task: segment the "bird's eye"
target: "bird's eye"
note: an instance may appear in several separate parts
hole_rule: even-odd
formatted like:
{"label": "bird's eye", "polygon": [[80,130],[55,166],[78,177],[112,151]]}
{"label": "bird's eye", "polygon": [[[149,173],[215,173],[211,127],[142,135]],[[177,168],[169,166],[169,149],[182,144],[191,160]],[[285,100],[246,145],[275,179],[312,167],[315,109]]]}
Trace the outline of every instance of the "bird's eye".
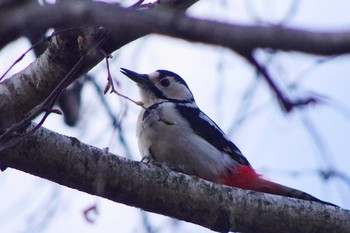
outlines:
{"label": "bird's eye", "polygon": [[168,87],[170,85],[170,81],[167,79],[162,79],[160,82],[160,84],[164,87]]}

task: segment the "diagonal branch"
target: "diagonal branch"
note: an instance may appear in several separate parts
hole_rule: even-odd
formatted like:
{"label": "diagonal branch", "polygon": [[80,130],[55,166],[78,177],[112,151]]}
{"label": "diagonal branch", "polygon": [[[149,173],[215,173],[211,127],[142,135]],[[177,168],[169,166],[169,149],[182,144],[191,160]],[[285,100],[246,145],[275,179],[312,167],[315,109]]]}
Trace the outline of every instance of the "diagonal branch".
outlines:
{"label": "diagonal branch", "polygon": [[[249,54],[256,48],[271,48],[285,50],[291,50],[324,55],[350,53],[350,32],[329,33],[325,32],[313,32],[275,26],[244,26],[191,18],[176,11],[169,11],[167,7],[151,7],[145,10],[124,9],[116,5],[102,3],[81,2],[73,4],[61,4],[42,6],[36,4],[31,6],[31,11],[22,11],[25,9],[15,9],[4,16],[9,21],[4,25],[0,24],[0,34],[10,35],[0,38],[0,46],[19,35],[22,30],[37,30],[42,31],[51,27],[71,27],[80,22],[89,23],[97,25],[104,25],[104,30],[109,30],[102,48],[107,55],[124,45],[138,38],[151,33],[157,33],[194,41],[224,46],[233,50],[242,55]],[[261,72],[279,100],[285,111],[289,112],[295,107],[317,102],[313,97],[297,100],[289,100],[275,84],[265,69],[251,56],[249,61]],[[31,20],[39,16],[48,20],[43,21]],[[187,7],[196,2],[196,0],[188,0]],[[173,4],[180,4],[175,0],[167,0]]]}
{"label": "diagonal branch", "polygon": [[[320,33],[277,27],[242,26],[211,21],[191,18],[177,12],[168,11],[166,15],[156,9],[138,11],[130,9],[124,9],[114,5],[99,3],[93,3],[84,1],[73,4],[61,4],[42,6],[35,4],[22,6],[0,14],[8,20],[0,22],[0,34],[7,35],[0,38],[0,47],[21,35],[22,31],[37,30],[41,32],[52,27],[71,27],[76,26],[78,22],[91,23],[99,25],[106,25],[100,30],[108,30],[102,49],[108,54],[133,40],[150,33],[158,33],[177,37],[189,40],[212,44],[225,46],[239,52],[252,50],[257,47],[274,47],[278,49],[293,50],[323,54],[345,53],[350,51],[350,32],[338,33]],[[52,77],[57,80],[59,76],[63,77],[67,74],[79,55],[75,49],[60,50],[61,55],[57,56],[52,48],[49,48],[46,53],[21,74],[26,76],[39,67],[47,69],[41,72],[42,77],[36,83],[32,82],[23,89],[35,94],[31,104],[24,104],[18,100],[16,93],[11,95],[10,99],[15,105],[6,108],[0,103],[1,109],[9,109],[7,114],[11,115],[11,108],[21,111],[12,114],[15,118],[20,119],[31,109],[43,101],[43,96],[35,93],[41,86],[43,78]],[[96,59],[75,75],[75,80],[99,62],[102,59]],[[46,97],[57,82],[53,81],[44,87]],[[15,79],[5,85],[9,92],[14,92],[9,88],[19,81]],[[63,66],[59,64],[68,61],[72,64]],[[47,20],[33,20],[39,17]],[[30,82],[24,77],[23,83]],[[54,58],[49,63],[47,58]],[[33,88],[37,84],[39,88]],[[21,96],[29,96],[22,93]],[[1,124],[1,128],[7,128]],[[191,0],[192,4],[197,1]],[[0,95],[4,95],[1,90]]]}
{"label": "diagonal branch", "polygon": [[[62,30],[60,34],[50,37],[52,40],[49,47],[44,54],[27,68],[21,72],[1,83],[0,90],[0,108],[7,114],[0,115],[0,133],[6,134],[0,136],[0,141],[4,138],[6,139],[19,129],[27,126],[30,121],[42,111],[46,111],[44,118],[50,113],[50,109],[54,102],[62,91],[67,86],[97,64],[104,57],[100,54],[107,54],[102,48],[107,39],[107,29],[103,27],[86,26],[82,27],[72,28],[73,22],[69,29]],[[73,11],[77,10],[74,6],[65,4],[58,4],[54,6],[41,6],[37,4],[33,4],[29,6],[35,11],[33,16],[30,12],[29,16],[32,17],[37,13],[44,9],[49,11],[53,9],[57,9],[62,10],[66,7]],[[129,42],[131,38],[135,39],[143,34],[137,33],[131,37],[127,37],[128,40],[119,35],[120,39],[116,46],[121,46]],[[21,21],[29,15],[21,14],[15,10],[15,15],[12,15],[15,24],[21,22],[31,26]],[[14,140],[8,144],[0,142],[1,146],[0,150],[19,140]],[[10,31],[23,30],[19,24]],[[56,24],[50,24],[54,27],[59,27],[64,25]],[[40,27],[39,31],[43,31],[45,27]],[[193,4],[196,0],[188,0]],[[165,3],[171,2],[175,0],[168,0]],[[30,31],[30,27],[23,31]],[[80,19],[76,22],[85,22]],[[174,4],[180,4],[176,0]],[[79,63],[79,67],[74,66]],[[35,107],[34,111],[30,111]],[[64,77],[61,83],[62,76]],[[106,6],[106,4],[101,5]]]}
{"label": "diagonal branch", "polygon": [[[182,174],[164,170],[160,168],[116,156],[94,147],[82,143],[76,139],[55,133],[44,128],[41,128],[32,135],[24,139],[20,146],[0,153],[0,163],[78,190],[110,199],[110,200],[201,225],[215,231],[274,232],[349,232],[350,226],[350,211],[316,203],[238,189],[216,184]],[[104,182],[104,188],[98,185],[101,178]]]}
{"label": "diagonal branch", "polygon": [[[84,48],[78,44],[77,45],[80,49],[82,54],[82,49],[86,50],[86,53],[82,55],[79,59],[74,65],[62,79],[50,80],[53,81],[58,81],[57,86],[53,86],[53,89],[43,101],[27,114],[24,117],[19,114],[13,113],[19,121],[4,129],[4,132],[0,136],[0,151],[5,149],[16,144],[20,141],[25,137],[31,134],[41,126],[44,122],[50,113],[54,112],[54,110],[51,110],[62,91],[78,77],[79,77],[79,73],[86,69],[87,64],[91,59],[99,60],[102,54],[98,55],[100,48],[99,48],[104,41],[102,36],[102,39],[96,41],[92,44],[86,41],[85,47]],[[42,112],[44,112],[44,115],[40,121],[40,123],[30,131],[22,135],[22,130],[30,124],[30,122]],[[28,99],[30,99],[29,96],[25,96],[24,102],[30,102]],[[15,90],[11,95],[15,95],[20,90]],[[9,81],[5,80],[5,85],[9,86]],[[6,105],[3,100],[1,104]],[[20,94],[25,95],[26,91]],[[15,82],[19,80],[9,80]],[[63,35],[61,39],[65,40]],[[52,43],[57,46],[59,44]],[[32,65],[36,68],[38,66]],[[57,42],[59,40],[53,40]],[[46,57],[50,56],[46,54]],[[28,78],[26,75],[24,78]],[[12,102],[16,102],[13,99]],[[22,112],[24,110],[21,108]],[[33,75],[35,75],[33,71]],[[29,104],[27,103],[27,107]],[[23,117],[22,119],[19,117]]]}
{"label": "diagonal branch", "polygon": [[297,107],[308,105],[312,103],[317,103],[320,101],[314,97],[309,97],[301,99],[293,100],[292,100],[282,92],[282,91],[273,80],[266,68],[257,61],[251,53],[248,54],[240,54],[243,56],[256,68],[258,72],[260,72],[262,76],[275,94],[283,110],[288,113]]}

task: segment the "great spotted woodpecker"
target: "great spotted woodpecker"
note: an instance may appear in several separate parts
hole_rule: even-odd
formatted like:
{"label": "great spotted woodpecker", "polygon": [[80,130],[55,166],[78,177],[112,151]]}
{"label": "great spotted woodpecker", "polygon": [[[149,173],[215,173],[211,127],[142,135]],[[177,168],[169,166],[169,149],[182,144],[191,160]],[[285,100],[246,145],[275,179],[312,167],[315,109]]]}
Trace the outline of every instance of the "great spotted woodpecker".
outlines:
{"label": "great spotted woodpecker", "polygon": [[213,182],[240,188],[323,203],[333,205],[333,204],[322,201],[304,192],[269,181],[256,172],[239,149],[209,117],[199,109],[187,84],[180,76],[172,72],[164,70],[158,70],[149,74],[140,74],[121,67],[121,72],[139,85],[143,108],[139,116],[137,124],[137,135],[140,153],[145,158],[151,158],[157,162],[164,163],[174,169],[190,175],[194,175]]}

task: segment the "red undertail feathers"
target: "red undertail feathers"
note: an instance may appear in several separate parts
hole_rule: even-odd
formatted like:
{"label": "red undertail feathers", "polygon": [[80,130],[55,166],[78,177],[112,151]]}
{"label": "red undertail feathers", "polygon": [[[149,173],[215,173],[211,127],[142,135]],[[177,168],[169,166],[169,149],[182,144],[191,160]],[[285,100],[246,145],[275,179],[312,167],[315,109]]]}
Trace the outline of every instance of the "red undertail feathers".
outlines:
{"label": "red undertail feathers", "polygon": [[311,195],[304,192],[275,183],[270,181],[263,178],[261,174],[256,173],[254,169],[246,165],[241,165],[233,170],[232,172],[226,175],[221,183],[226,185],[244,189],[272,194],[289,197],[305,200],[320,202],[321,203],[335,206],[334,204],[322,201]]}

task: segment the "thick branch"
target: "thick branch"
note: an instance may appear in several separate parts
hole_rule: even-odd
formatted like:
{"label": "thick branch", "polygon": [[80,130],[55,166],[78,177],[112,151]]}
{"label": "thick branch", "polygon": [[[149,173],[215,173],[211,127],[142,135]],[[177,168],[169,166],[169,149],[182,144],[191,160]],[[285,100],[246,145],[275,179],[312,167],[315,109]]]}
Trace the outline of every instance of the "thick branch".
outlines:
{"label": "thick branch", "polygon": [[[80,3],[74,2],[74,4],[61,4],[45,6],[41,6],[35,3],[16,8],[8,12],[0,12],[1,16],[7,20],[0,21],[0,27],[3,21],[5,28],[0,29],[0,32],[8,32],[5,36],[0,39],[5,44],[28,31],[32,33],[36,31],[41,32],[52,27],[62,27],[67,26],[69,30],[59,32],[57,36],[53,36],[49,48],[39,58],[28,67],[17,74],[1,83],[0,94],[0,108],[6,112],[6,116],[0,116],[0,132],[24,117],[28,112],[44,100],[53,90],[85,53],[90,53],[86,58],[84,64],[72,74],[71,82],[80,77],[86,72],[99,63],[103,58],[102,54],[110,53],[128,43],[136,39],[145,35],[144,32],[136,31],[131,31],[125,34],[125,28],[116,27],[117,29],[107,36],[105,28],[91,27],[86,27],[86,24],[93,21],[82,19],[80,13],[84,12],[84,8],[91,9],[88,7],[98,7],[102,10],[112,6],[108,4],[89,4],[88,2]],[[185,6],[188,7],[196,2],[196,0],[187,0],[185,4],[176,0],[163,0],[165,6],[178,6],[183,10]],[[83,37],[83,47],[94,51],[81,51],[81,46],[78,41],[78,37]],[[64,15],[67,10],[69,18],[66,22]],[[61,16],[51,18],[49,14],[57,14]],[[74,25],[85,26],[84,28],[72,28]],[[45,18],[45,20],[34,20],[38,18]],[[113,9],[121,9],[114,5]],[[100,47],[106,51],[98,51]]]}
{"label": "thick branch", "polygon": [[18,147],[0,153],[0,163],[81,191],[107,198],[113,201],[198,224],[217,231],[272,232],[349,232],[350,226],[350,212],[342,209],[315,203],[238,189],[207,182],[201,179],[173,172],[168,172],[157,167],[147,165],[106,153],[99,149],[82,143],[75,138],[60,135],[43,128],[41,128],[33,135],[25,139]]}
{"label": "thick branch", "polygon": [[[327,54],[348,52],[350,50],[349,33],[338,34],[314,33],[276,27],[250,27],[225,24],[206,20],[192,19],[176,12],[158,12],[157,9],[137,11],[124,9],[114,5],[84,1],[71,4],[62,4],[43,6],[36,4],[25,5],[5,12],[0,12],[5,20],[0,21],[0,35],[7,35],[0,38],[0,46],[6,44],[26,31],[37,31],[41,32],[52,27],[73,27],[78,22],[91,23],[108,26],[110,32],[108,37],[103,38],[105,42],[102,46],[106,53],[110,53],[133,40],[152,32],[179,37],[186,39],[225,46],[237,50],[250,50],[256,47],[272,47],[284,49],[293,49],[301,51]],[[80,54],[78,50],[77,35],[70,37],[69,46],[54,45],[58,50],[50,49],[40,58],[24,71],[13,77],[4,86],[0,93],[4,101],[0,102],[0,107],[6,112],[6,116],[1,116],[0,129],[5,129],[24,116],[32,108],[42,102],[58,83],[70,70],[79,58]],[[99,62],[102,57],[95,57],[72,77],[72,81],[79,77]],[[295,38],[302,38],[302,43]],[[38,18],[45,18],[45,20],[35,20]],[[313,47],[320,50],[309,50]],[[193,4],[195,0],[188,1]],[[88,35],[86,40],[91,40]]]}
{"label": "thick branch", "polygon": [[[53,37],[49,47],[39,58],[24,70],[16,74],[10,79],[5,80],[0,86],[0,108],[3,112],[0,116],[0,121],[1,143],[0,147],[4,147],[4,142],[10,140],[12,136],[18,134],[25,127],[39,114],[45,111],[49,111],[60,93],[72,82],[82,74],[97,64],[104,56],[96,46],[97,42],[94,37],[98,35],[92,26],[89,29],[72,31],[63,35]],[[85,47],[79,46],[77,38],[80,36],[85,38],[87,43],[93,41],[93,46],[86,45]],[[41,102],[43,104],[38,106]]]}
{"label": "thick branch", "polygon": [[[72,4],[60,4],[42,7],[31,6],[30,10],[25,10],[20,7],[17,9],[2,14],[2,18],[7,19],[0,22],[0,35],[7,35],[0,38],[0,48],[21,35],[22,30],[42,30],[56,26],[67,27],[78,26],[76,22],[82,22],[106,26],[111,30],[116,39],[122,35],[125,40],[136,39],[132,35],[129,39],[129,33],[133,34],[138,33],[141,35],[152,33],[157,33],[195,41],[228,47],[236,51],[249,51],[256,48],[270,48],[282,50],[291,50],[322,55],[330,55],[350,53],[350,31],[336,32],[319,32],[288,28],[277,26],[245,26],[191,18],[184,15],[169,11],[146,10],[138,11],[130,9],[124,9],[119,6],[101,3],[93,3],[85,1]],[[111,40],[111,43],[106,46],[110,52],[116,49]],[[45,18],[45,21],[37,20],[37,18]]]}

